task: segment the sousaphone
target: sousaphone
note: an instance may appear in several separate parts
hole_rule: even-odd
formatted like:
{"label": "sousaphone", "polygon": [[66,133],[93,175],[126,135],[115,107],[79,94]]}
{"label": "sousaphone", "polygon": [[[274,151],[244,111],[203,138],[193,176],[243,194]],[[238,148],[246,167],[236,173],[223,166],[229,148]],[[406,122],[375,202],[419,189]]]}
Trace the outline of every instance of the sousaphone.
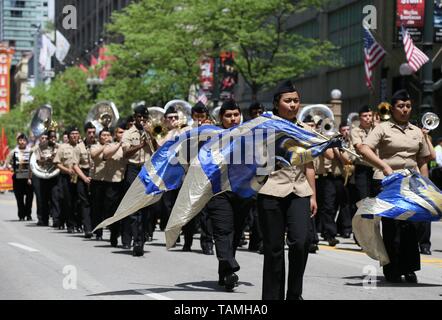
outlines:
{"label": "sousaphone", "polygon": [[[31,130],[33,134],[37,139],[41,137],[45,131],[51,129],[55,129],[56,123],[52,119],[52,107],[49,105],[43,105],[37,109],[34,113],[31,123]],[[37,162],[35,152],[33,152],[30,159],[30,167],[33,174],[39,178],[44,179],[50,179],[58,175],[60,171],[55,165],[51,165],[46,167],[41,167]]]}
{"label": "sousaphone", "polygon": [[110,101],[102,101],[95,104],[89,112],[86,118],[85,123],[91,122],[95,126],[97,135],[105,128],[115,128],[119,119],[119,113],[114,103]]}

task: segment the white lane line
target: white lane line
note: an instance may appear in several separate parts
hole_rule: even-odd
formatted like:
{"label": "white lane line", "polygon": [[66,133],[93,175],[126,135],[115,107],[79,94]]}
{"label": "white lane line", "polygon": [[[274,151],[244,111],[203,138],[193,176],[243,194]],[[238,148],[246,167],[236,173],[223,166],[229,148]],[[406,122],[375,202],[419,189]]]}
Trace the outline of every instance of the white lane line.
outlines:
{"label": "white lane line", "polygon": [[9,245],[17,247],[30,252],[39,252],[39,250],[17,243],[11,242],[7,244],[9,244]]}
{"label": "white lane line", "polygon": [[147,290],[134,290],[137,292],[148,297],[152,298],[156,300],[174,300],[170,298],[160,294],[152,293],[151,291]]}

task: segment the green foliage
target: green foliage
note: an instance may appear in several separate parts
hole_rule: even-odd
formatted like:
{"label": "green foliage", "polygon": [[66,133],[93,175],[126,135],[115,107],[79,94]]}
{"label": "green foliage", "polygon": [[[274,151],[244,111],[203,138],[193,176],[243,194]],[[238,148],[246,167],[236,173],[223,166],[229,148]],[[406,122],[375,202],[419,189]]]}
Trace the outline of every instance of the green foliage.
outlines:
{"label": "green foliage", "polygon": [[10,113],[0,117],[0,127],[4,127],[8,137],[8,143],[12,146],[15,142],[15,137],[18,132],[24,132],[29,135],[30,133],[30,125],[34,110],[45,104],[51,105],[53,109],[53,118],[58,124],[58,130],[60,133],[70,125],[77,125],[82,129],[87,113],[94,103],[91,97],[91,93],[87,86],[86,80],[86,76],[79,68],[73,67],[68,69],[63,73],[59,74],[49,85],[41,84],[31,90],[31,94],[34,98],[32,102],[25,103],[12,109]]}
{"label": "green foliage", "polygon": [[[106,83],[103,93],[116,98],[118,103],[126,104],[138,100],[146,100],[152,104],[161,104],[175,97],[185,98],[191,84],[197,81],[199,60],[203,54],[216,55],[223,50],[233,50],[236,56],[236,66],[251,89],[254,97],[261,91],[269,88],[284,79],[297,77],[323,66],[336,66],[338,60],[334,55],[334,46],[329,42],[322,42],[316,39],[307,39],[287,30],[287,22],[292,15],[301,13],[310,8],[322,9],[330,0],[301,0],[297,1],[285,0],[222,0],[187,0],[183,1],[171,0],[141,0],[130,5],[122,12],[114,15],[113,23],[108,26],[108,30],[117,37],[124,37],[124,43],[111,45],[111,51],[118,59],[112,71],[110,80]],[[155,70],[155,74],[149,83],[138,80],[149,70]]]}

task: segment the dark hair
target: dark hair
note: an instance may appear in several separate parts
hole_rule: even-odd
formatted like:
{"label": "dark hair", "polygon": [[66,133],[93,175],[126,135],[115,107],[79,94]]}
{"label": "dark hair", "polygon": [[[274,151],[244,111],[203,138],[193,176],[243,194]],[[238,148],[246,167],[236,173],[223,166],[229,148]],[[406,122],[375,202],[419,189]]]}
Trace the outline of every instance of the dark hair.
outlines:
{"label": "dark hair", "polygon": [[363,113],[371,112],[372,110],[368,105],[364,105],[359,109],[358,113],[360,117],[362,114]]}
{"label": "dark hair", "polygon": [[394,94],[393,94],[391,102],[391,106],[394,107],[397,101],[406,101],[411,100],[411,98],[408,92],[404,89],[396,91]]}
{"label": "dark hair", "polygon": [[259,102],[254,102],[249,106],[248,111],[250,116],[253,110],[258,110],[260,109],[264,111],[265,109],[264,105],[263,105]]}
{"label": "dark hair", "polygon": [[208,116],[209,112],[207,108],[203,103],[199,101],[199,102],[192,107],[191,112],[192,116],[195,113],[206,113]]}
{"label": "dark hair", "polygon": [[84,126],[84,130],[87,131],[89,129],[95,129],[96,131],[96,127],[91,123],[93,122],[87,122]]}
{"label": "dark hair", "polygon": [[99,136],[100,138],[103,132],[109,132],[112,136],[112,132],[110,128],[106,127],[105,127],[100,131]]}
{"label": "dark hair", "polygon": [[17,136],[17,140],[16,138],[17,141],[21,139],[23,139],[27,141],[28,141],[28,139],[26,135],[27,134],[21,133]]}
{"label": "dark hair", "polygon": [[240,114],[241,113],[241,109],[239,105],[232,99],[228,100],[226,100],[222,105],[220,109],[219,116],[221,119],[223,115],[224,115],[227,110],[239,110]]}
{"label": "dark hair", "polygon": [[177,113],[176,107],[172,105],[173,106],[171,106],[166,110],[164,115],[165,117],[169,114],[173,114]]}
{"label": "dark hair", "polygon": [[345,122],[341,122],[339,126],[339,130],[340,129],[344,127],[349,127],[349,125]]}

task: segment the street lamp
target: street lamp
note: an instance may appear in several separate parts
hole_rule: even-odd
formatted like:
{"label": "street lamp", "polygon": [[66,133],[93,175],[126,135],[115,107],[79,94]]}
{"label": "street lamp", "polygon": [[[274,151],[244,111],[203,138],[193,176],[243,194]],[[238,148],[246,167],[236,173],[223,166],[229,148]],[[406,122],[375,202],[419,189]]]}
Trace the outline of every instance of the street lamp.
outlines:
{"label": "street lamp", "polygon": [[95,76],[96,77],[88,77],[86,81],[89,88],[91,90],[93,99],[96,100],[99,90],[99,85],[100,87],[103,83],[103,80]]}
{"label": "street lamp", "polygon": [[339,125],[341,123],[342,113],[342,99],[341,101],[342,96],[342,92],[338,89],[333,89],[330,94],[331,98],[330,104],[335,118],[335,122]]}

